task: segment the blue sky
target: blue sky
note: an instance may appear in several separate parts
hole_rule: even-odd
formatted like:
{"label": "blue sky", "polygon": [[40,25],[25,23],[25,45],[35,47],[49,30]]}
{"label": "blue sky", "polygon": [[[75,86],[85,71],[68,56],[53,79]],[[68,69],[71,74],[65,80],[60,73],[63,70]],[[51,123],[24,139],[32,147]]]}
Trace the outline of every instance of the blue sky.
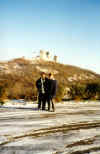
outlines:
{"label": "blue sky", "polygon": [[100,0],[0,0],[0,60],[7,60],[23,56],[28,57],[32,57],[32,52],[41,50],[39,49],[50,50],[51,54],[55,54],[59,56],[59,61],[68,64],[79,66],[85,68],[90,69],[100,74],[100,64],[99,60],[100,54]]}

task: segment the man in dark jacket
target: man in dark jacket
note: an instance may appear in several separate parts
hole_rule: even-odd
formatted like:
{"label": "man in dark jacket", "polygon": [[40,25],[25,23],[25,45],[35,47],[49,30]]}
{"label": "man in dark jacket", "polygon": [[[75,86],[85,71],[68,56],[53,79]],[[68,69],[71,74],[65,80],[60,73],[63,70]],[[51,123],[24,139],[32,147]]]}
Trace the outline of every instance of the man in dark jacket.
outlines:
{"label": "man in dark jacket", "polygon": [[51,72],[49,75],[49,87],[48,85],[49,91],[47,99],[48,107],[48,111],[50,111],[50,107],[52,104],[52,109],[54,113],[55,109],[55,108],[53,100],[56,96],[57,86],[57,80],[55,80],[53,75]]}
{"label": "man in dark jacket", "polygon": [[46,74],[43,72],[42,71],[41,76],[36,82],[36,86],[38,90],[38,109],[41,109],[42,106],[42,110],[45,110],[46,101],[47,97],[46,95],[47,95],[49,89],[48,86],[49,85],[48,82],[48,78],[46,78]]}

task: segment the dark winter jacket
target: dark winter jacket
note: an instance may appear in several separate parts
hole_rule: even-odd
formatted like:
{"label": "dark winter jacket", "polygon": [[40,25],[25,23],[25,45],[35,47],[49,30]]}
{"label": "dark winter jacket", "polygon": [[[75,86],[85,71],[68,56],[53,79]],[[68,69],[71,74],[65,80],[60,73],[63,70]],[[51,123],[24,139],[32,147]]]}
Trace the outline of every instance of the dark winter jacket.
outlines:
{"label": "dark winter jacket", "polygon": [[56,95],[57,87],[57,80],[49,79],[49,93],[53,99]]}
{"label": "dark winter jacket", "polygon": [[[36,82],[36,86],[38,90],[38,91],[41,95],[42,91],[42,87],[41,78],[39,78]],[[49,89],[49,82],[48,78],[45,78],[45,81],[43,82],[44,88],[44,92],[47,93],[48,93]]]}

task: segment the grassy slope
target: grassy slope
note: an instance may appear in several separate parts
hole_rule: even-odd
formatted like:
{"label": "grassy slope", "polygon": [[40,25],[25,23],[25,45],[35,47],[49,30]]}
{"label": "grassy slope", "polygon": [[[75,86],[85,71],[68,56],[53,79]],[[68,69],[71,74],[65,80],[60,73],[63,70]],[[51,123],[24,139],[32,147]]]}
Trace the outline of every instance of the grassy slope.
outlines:
{"label": "grassy slope", "polygon": [[[27,97],[31,97],[32,95],[36,95],[36,91],[35,82],[39,77],[40,75],[40,71],[52,72],[56,72],[55,77],[61,85],[67,86],[71,86],[73,84],[81,83],[79,84],[85,83],[83,84],[99,82],[100,84],[100,75],[97,74],[89,70],[79,68],[79,67],[68,65],[66,65],[58,63],[42,61],[37,63],[32,63],[32,61],[26,60],[22,58],[18,58],[20,59],[15,59],[6,63],[7,66],[8,64],[8,70],[10,70],[10,72],[8,73],[6,73],[7,68],[5,71],[1,71],[0,74],[0,85],[5,85],[7,93],[8,96],[18,98],[16,97],[20,97],[20,95],[24,97],[27,95]],[[5,65],[5,63],[0,63],[0,65]],[[70,82],[70,77],[73,80],[71,81]],[[76,79],[73,79],[74,78]]]}

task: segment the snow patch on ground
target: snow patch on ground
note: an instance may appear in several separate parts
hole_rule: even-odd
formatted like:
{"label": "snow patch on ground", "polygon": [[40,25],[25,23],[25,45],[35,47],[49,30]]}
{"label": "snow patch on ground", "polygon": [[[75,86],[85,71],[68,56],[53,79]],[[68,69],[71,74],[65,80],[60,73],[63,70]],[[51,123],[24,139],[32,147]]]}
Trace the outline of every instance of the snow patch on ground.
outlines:
{"label": "snow patch on ground", "polygon": [[[8,101],[4,104],[5,105],[0,107],[0,144],[14,137],[22,135],[28,134],[31,132],[43,129],[49,129],[53,127],[57,127],[65,125],[68,126],[71,124],[75,125],[82,124],[99,123],[100,121],[100,103],[99,101],[95,102],[94,101],[88,102],[89,101],[83,102],[84,101],[78,102],[76,102],[72,101],[59,103],[55,104],[56,108],[56,112],[38,111],[37,108],[37,102],[25,102],[22,100],[11,100],[13,101]],[[57,151],[61,150],[66,153],[70,154],[69,150],[76,150],[88,148],[91,146],[100,146],[100,127],[95,127],[93,128],[70,130],[67,132],[62,132],[52,133],[45,136],[37,137],[28,136],[20,138],[14,141],[12,141],[4,146],[6,149],[6,146],[10,148],[10,147],[14,146],[18,148],[20,146],[26,148],[26,150],[20,151],[19,149],[19,153],[24,153],[24,154],[29,152],[29,154],[35,150],[35,154],[52,154]],[[94,141],[92,145],[76,146],[67,149],[66,151],[66,146],[73,143],[78,142],[81,140],[89,139],[90,138],[94,138],[95,136],[99,136]],[[9,149],[8,153],[3,150],[1,154],[11,154],[15,151],[17,150],[13,150]],[[33,150],[28,151],[27,146],[31,149],[32,148]]]}

